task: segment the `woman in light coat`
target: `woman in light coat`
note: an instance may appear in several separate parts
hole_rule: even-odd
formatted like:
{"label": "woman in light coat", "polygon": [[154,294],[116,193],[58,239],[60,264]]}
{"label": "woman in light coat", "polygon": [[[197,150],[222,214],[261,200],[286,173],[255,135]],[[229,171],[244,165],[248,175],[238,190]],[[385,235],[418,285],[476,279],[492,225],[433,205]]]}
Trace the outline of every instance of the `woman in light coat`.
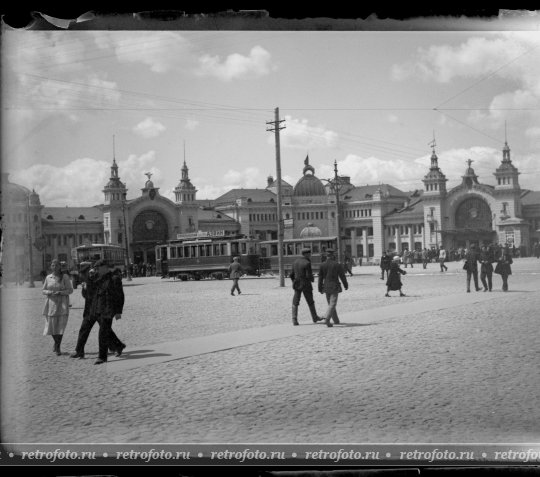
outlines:
{"label": "woman in light coat", "polygon": [[42,293],[47,297],[43,310],[43,314],[45,318],[45,326],[43,336],[52,335],[54,342],[53,351],[59,356],[61,355],[60,346],[67,323],[69,312],[69,296],[73,291],[72,283],[68,275],[62,272],[60,262],[55,259],[51,262],[51,267],[52,273],[46,276],[43,283]]}

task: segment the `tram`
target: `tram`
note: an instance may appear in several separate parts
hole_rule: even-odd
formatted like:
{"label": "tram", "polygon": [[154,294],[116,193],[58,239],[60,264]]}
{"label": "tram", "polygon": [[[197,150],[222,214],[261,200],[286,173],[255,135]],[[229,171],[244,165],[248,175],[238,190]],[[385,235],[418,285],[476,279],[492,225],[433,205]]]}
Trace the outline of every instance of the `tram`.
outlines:
{"label": "tram", "polygon": [[[292,270],[292,266],[295,260],[302,256],[301,251],[304,247],[312,249],[311,258],[312,269],[313,273],[318,273],[321,263],[326,259],[326,250],[330,248],[336,250],[337,248],[337,236],[330,236],[326,237],[315,237],[291,239],[283,239],[283,254],[282,258],[284,273],[288,277]],[[260,264],[260,269],[261,273],[268,272],[279,273],[278,250],[278,240],[271,240],[269,241],[260,241],[260,248],[261,253]]]}
{"label": "tram", "polygon": [[80,268],[82,263],[93,263],[100,259],[104,259],[109,263],[109,267],[113,269],[118,269],[125,273],[126,256],[126,249],[117,245],[96,243],[94,244],[83,245],[73,248],[71,252],[74,265],[74,269],[70,271],[75,287],[80,281]]}
{"label": "tram", "polygon": [[230,236],[219,236],[205,235],[200,232],[194,236],[175,239],[156,246],[156,270],[158,275],[186,280],[191,279],[198,280],[208,278],[222,279],[228,276],[228,269],[234,257],[238,256],[245,273],[249,275],[259,275],[260,240],[246,237],[242,235]]}

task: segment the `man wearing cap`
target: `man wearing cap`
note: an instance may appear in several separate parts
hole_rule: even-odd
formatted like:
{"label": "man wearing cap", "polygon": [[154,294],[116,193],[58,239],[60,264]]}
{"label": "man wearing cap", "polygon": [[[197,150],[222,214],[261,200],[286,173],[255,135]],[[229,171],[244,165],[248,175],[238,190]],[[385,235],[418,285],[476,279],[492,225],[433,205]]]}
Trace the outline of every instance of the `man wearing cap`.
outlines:
{"label": "man wearing cap", "polygon": [[85,299],[85,305],[83,315],[83,321],[79,334],[76,350],[72,357],[84,358],[84,346],[93,325],[97,320],[99,327],[99,351],[98,358],[94,364],[101,364],[107,361],[107,354],[108,348],[115,349],[118,357],[126,346],[121,343],[112,331],[112,324],[113,318],[120,319],[124,303],[124,295],[121,278],[110,272],[108,264],[105,260],[100,259],[95,263],[83,288],[83,295]]}
{"label": "man wearing cap", "polygon": [[238,284],[239,279],[242,275],[243,269],[240,263],[238,255],[232,259],[234,260],[229,267],[229,276],[233,281],[233,285],[231,289],[231,295],[234,296],[234,291],[237,290],[240,295],[241,291]]}
{"label": "man wearing cap", "polygon": [[336,324],[340,323],[336,310],[338,295],[342,290],[340,280],[346,291],[348,288],[348,283],[342,265],[336,262],[334,251],[333,249],[327,249],[327,260],[320,266],[318,281],[318,289],[321,294],[325,292],[328,305],[328,308],[325,315],[325,322],[328,327],[332,327],[333,325],[330,321],[331,317]]}
{"label": "man wearing cap", "polygon": [[315,323],[324,319],[317,315],[315,305],[313,298],[313,289],[312,284],[314,281],[311,264],[311,249],[307,248],[303,248],[301,252],[303,256],[294,261],[290,277],[293,283],[294,293],[292,307],[292,320],[294,327],[299,324],[297,319],[298,313],[298,308],[301,296],[303,293],[307,303],[311,314],[312,320]]}

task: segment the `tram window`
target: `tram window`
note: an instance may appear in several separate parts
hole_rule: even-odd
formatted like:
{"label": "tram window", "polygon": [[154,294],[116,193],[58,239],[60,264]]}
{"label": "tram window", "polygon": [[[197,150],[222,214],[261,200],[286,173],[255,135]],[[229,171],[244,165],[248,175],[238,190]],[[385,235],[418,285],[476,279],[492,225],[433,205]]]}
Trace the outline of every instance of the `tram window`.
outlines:
{"label": "tram window", "polygon": [[220,250],[220,244],[215,244],[214,247],[214,256],[218,256],[221,255]]}
{"label": "tram window", "polygon": [[293,248],[293,244],[287,244],[286,247],[286,255],[293,255],[294,253]]}
{"label": "tram window", "polygon": [[241,254],[246,254],[247,250],[247,244],[245,242],[241,242]]}
{"label": "tram window", "polygon": [[212,245],[209,244],[205,246],[206,250],[206,255],[208,256],[212,256]]}
{"label": "tram window", "polygon": [[312,253],[315,254],[319,254],[320,252],[320,243],[318,242],[313,242],[312,247]]}
{"label": "tram window", "polygon": [[161,259],[161,249],[159,248],[157,248],[156,253],[156,259],[159,260]]}
{"label": "tram window", "polygon": [[177,254],[178,258],[183,258],[184,254],[184,248],[182,246],[178,246],[177,249]]}
{"label": "tram window", "polygon": [[170,247],[170,258],[176,258],[177,256],[177,252],[176,247]]}
{"label": "tram window", "polygon": [[236,256],[234,255],[238,255],[239,248],[238,246],[238,242],[231,242],[231,255]]}
{"label": "tram window", "polygon": [[[294,254],[297,255],[301,255],[302,245],[302,243],[296,243],[295,246],[295,250]],[[309,248],[309,244],[305,244],[307,245],[305,246]]]}
{"label": "tram window", "polygon": [[192,258],[196,258],[197,256],[197,247],[198,246],[194,245],[190,247],[191,249],[190,254]]}
{"label": "tram window", "polygon": [[191,247],[187,246],[185,247],[184,248],[184,257],[189,258],[190,256],[190,248]]}
{"label": "tram window", "polygon": [[271,255],[274,256],[278,255],[278,248],[277,244],[272,244],[271,247]]}
{"label": "tram window", "polygon": [[206,253],[205,247],[204,245],[200,245],[198,246],[199,250],[199,257],[201,257],[206,256],[205,251]]}
{"label": "tram window", "polygon": [[221,245],[220,243],[221,255],[227,255],[227,245],[226,243],[222,243]]}
{"label": "tram window", "polygon": [[261,246],[261,255],[262,257],[266,257],[267,255],[267,248],[263,246],[262,248]]}

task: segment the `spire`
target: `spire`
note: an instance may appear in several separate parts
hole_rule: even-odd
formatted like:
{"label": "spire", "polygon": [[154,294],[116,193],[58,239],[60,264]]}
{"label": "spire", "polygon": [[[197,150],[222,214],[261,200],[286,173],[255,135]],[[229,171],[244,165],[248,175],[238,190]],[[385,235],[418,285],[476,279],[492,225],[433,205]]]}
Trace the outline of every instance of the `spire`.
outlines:
{"label": "spire", "polygon": [[315,169],[309,163],[309,157],[307,154],[304,162],[305,165],[303,169],[303,174],[305,175],[307,171],[311,171],[314,176]]}
{"label": "spire", "polygon": [[430,170],[439,170],[438,163],[438,158],[435,151],[436,142],[435,137],[435,132],[433,129],[433,140],[427,145],[430,145],[432,149],[431,163]]}

